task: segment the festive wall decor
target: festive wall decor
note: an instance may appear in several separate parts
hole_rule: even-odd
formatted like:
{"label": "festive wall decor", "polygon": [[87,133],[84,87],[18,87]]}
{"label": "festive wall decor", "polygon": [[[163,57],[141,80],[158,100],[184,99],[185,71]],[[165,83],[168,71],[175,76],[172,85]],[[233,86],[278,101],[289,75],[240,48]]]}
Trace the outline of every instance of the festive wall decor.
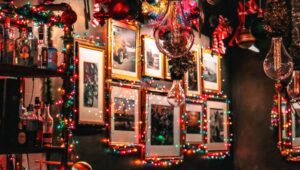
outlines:
{"label": "festive wall decor", "polygon": [[220,56],[216,54],[212,54],[212,53],[210,50],[206,49],[202,49],[202,63],[203,71],[202,75],[203,81],[203,88],[205,92],[220,92],[221,88],[221,66],[220,64],[221,56]]}
{"label": "festive wall decor", "polygon": [[142,44],[143,50],[142,48],[144,60],[143,69],[144,75],[147,76],[159,78],[164,78],[165,64],[165,60],[163,55],[158,49],[156,46],[155,41],[153,38],[146,36],[142,36],[142,40],[143,46]]}
{"label": "festive wall decor", "polygon": [[194,45],[191,50],[192,55],[193,53],[193,57],[194,67],[190,69],[189,69],[185,75],[185,83],[186,81],[185,88],[187,96],[200,95],[202,91],[201,82],[201,75],[200,60],[201,51],[200,53],[200,48],[198,45]]}
{"label": "festive wall decor", "polygon": [[207,101],[207,117],[208,121],[207,130],[208,131],[207,136],[207,150],[211,151],[218,150],[216,151],[223,150],[228,150],[229,136],[229,130],[227,125],[228,119],[228,107],[227,103],[221,102],[211,101]]}
{"label": "festive wall decor", "polygon": [[181,107],[174,107],[169,104],[166,96],[149,93],[146,96],[145,128],[146,126],[145,133],[145,143],[144,154],[145,154],[144,158],[147,160],[181,159],[182,158],[181,151],[181,118]]}
{"label": "festive wall decor", "polygon": [[104,99],[104,89],[105,73],[104,69],[105,61],[104,54],[105,56],[105,50],[85,42],[77,40],[75,41],[76,49],[76,55],[78,55],[79,63],[78,67],[79,71],[78,76],[79,74],[79,80],[78,84],[79,88],[79,110],[78,114],[79,120],[78,119],[79,124],[104,124],[104,110],[105,106]]}
{"label": "festive wall decor", "polygon": [[300,145],[300,121],[299,123],[300,117],[300,107],[299,103],[293,103],[291,109],[292,107],[292,138],[293,136],[292,145],[294,147],[299,147]]}
{"label": "festive wall decor", "polygon": [[[203,105],[199,104],[187,103],[186,105],[185,118],[185,122],[186,144],[189,145],[198,145],[203,143]],[[195,147],[198,148],[198,146]]]}
{"label": "festive wall decor", "polygon": [[121,22],[110,19],[108,25],[109,34],[108,45],[109,67],[111,67],[112,78],[121,79],[134,80],[138,81],[140,78],[141,66],[140,57],[139,32],[139,25],[131,25]]}
{"label": "festive wall decor", "polygon": [[141,116],[141,94],[139,89],[128,88],[115,86],[111,86],[110,94],[110,101],[111,99],[110,108],[110,139],[109,144],[112,145],[127,146],[132,145],[136,145],[140,144],[141,122],[140,124]]}
{"label": "festive wall decor", "polygon": [[293,73],[291,81],[289,82],[286,88],[288,96],[289,96],[292,102],[297,101],[299,101],[300,97],[300,71],[298,70],[294,70]]}
{"label": "festive wall decor", "polygon": [[218,53],[224,55],[226,51],[223,40],[227,38],[232,32],[232,28],[229,24],[229,23],[228,19],[220,15],[218,19],[219,20],[218,25],[215,29],[213,33],[213,40],[212,51],[216,53]]}

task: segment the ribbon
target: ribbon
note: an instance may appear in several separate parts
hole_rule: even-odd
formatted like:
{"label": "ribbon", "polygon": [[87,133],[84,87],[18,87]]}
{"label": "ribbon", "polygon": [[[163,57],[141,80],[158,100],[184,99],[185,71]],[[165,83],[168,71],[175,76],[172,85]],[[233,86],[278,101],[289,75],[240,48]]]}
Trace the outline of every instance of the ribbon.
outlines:
{"label": "ribbon", "polygon": [[227,38],[232,32],[232,28],[229,24],[228,19],[220,15],[218,19],[219,21],[219,23],[215,30],[214,29],[213,36],[213,41],[212,50],[213,52],[221,54],[225,54],[226,50],[223,40]]}
{"label": "ribbon", "polygon": [[94,28],[98,26],[99,25],[103,26],[105,24],[105,20],[109,18],[109,13],[105,10],[103,5],[104,5],[108,4],[109,0],[102,0],[101,3],[97,3],[97,0],[96,0],[94,4],[93,14],[93,18],[91,22],[91,23]]}

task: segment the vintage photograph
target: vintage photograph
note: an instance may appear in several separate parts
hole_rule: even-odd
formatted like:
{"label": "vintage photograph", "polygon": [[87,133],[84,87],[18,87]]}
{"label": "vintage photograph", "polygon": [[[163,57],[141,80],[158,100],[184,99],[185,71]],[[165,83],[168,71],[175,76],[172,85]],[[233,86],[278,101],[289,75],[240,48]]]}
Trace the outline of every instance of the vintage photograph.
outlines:
{"label": "vintage photograph", "polygon": [[291,103],[292,115],[292,135],[293,139],[292,144],[293,147],[297,147],[300,146],[300,104],[297,102],[293,103]]}
{"label": "vintage photograph", "polygon": [[209,139],[211,143],[215,143],[224,142],[224,113],[223,109],[211,108],[210,109],[209,123],[210,129],[210,139]]}
{"label": "vintage photograph", "polygon": [[115,97],[114,100],[114,128],[115,130],[128,131],[134,131],[134,123],[135,123],[134,119],[135,105],[135,101],[130,99]]}
{"label": "vintage photograph", "polygon": [[194,68],[191,68],[193,69],[187,71],[187,94],[189,95],[196,94],[196,95],[201,93],[200,88],[200,71],[199,62],[198,49],[194,49],[198,47],[194,46],[192,50],[192,52],[194,56],[193,60],[195,64],[194,63]]}
{"label": "vintage photograph", "polygon": [[221,56],[214,54],[212,54],[210,50],[206,49],[202,49],[202,67],[203,73],[202,71],[203,83],[203,88],[205,91],[214,92],[219,92],[221,89],[221,79],[220,62]]}
{"label": "vintage photograph", "polygon": [[98,67],[96,63],[86,62],[85,61],[83,65],[84,67],[84,106],[87,107],[92,107],[97,108],[98,106]]}
{"label": "vintage photograph", "polygon": [[143,45],[144,63],[144,74],[147,76],[155,77],[159,78],[163,78],[164,74],[163,70],[164,62],[163,54],[159,52],[154,39],[150,37],[144,35],[143,38]]}
{"label": "vintage photograph", "polygon": [[200,134],[201,132],[201,121],[200,112],[192,111],[187,111],[187,115],[186,128],[186,133],[189,134]]}
{"label": "vintage photograph", "polygon": [[80,124],[104,124],[104,115],[103,117],[104,109],[104,78],[105,80],[104,71],[104,57],[105,51],[101,48],[95,46],[87,42],[80,40],[76,40],[75,43],[76,52],[79,57],[78,72],[79,77],[78,81],[79,93],[78,100],[79,113],[78,120]]}
{"label": "vintage photograph", "polygon": [[204,80],[210,82],[217,83],[217,77],[218,67],[217,63],[213,60],[211,60],[208,58],[204,58],[203,61],[203,77]]}
{"label": "vintage photograph", "polygon": [[298,138],[300,137],[300,109],[295,109],[295,137]]}
{"label": "vintage photograph", "polygon": [[173,145],[174,143],[174,137],[173,130],[174,126],[173,124],[174,114],[173,116],[174,111],[174,107],[170,106],[166,106],[162,105],[152,104],[151,107],[151,145]]}

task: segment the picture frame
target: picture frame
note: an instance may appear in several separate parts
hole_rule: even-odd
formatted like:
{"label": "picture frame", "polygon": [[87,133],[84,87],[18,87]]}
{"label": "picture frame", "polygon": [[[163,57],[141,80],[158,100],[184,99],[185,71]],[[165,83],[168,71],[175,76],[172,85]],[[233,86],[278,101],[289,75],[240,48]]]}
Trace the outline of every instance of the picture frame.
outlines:
{"label": "picture frame", "polygon": [[221,90],[222,85],[221,73],[221,56],[218,54],[214,53],[213,54],[211,50],[207,49],[202,49],[202,63],[201,61],[202,67],[202,74],[203,86],[203,90],[206,92],[214,92],[219,93]]}
{"label": "picture frame", "polygon": [[202,91],[201,81],[201,77],[200,60],[200,49],[198,45],[194,45],[191,50],[191,51],[194,56],[194,58],[193,59],[195,64],[194,71],[187,71],[185,75],[185,87],[186,95],[189,96],[196,96],[201,95]]}
{"label": "picture frame", "polygon": [[144,160],[163,159],[180,159],[182,156],[181,146],[180,148],[182,142],[181,135],[182,135],[181,130],[180,120],[182,108],[180,107],[174,107],[169,104],[167,100],[167,96],[158,93],[150,93],[146,93],[146,102],[145,133],[145,139]]}
{"label": "picture frame", "polygon": [[210,151],[219,151],[228,150],[229,129],[227,122],[228,120],[228,113],[227,115],[228,108],[228,104],[224,102],[218,101],[207,101],[207,110],[206,108],[207,114],[207,143],[207,150]]}
{"label": "picture frame", "polygon": [[296,103],[298,102],[295,103],[291,103],[292,119],[292,147],[295,148],[300,146],[300,103]]}
{"label": "picture frame", "polygon": [[105,86],[104,88],[105,80],[105,51],[103,48],[97,47],[95,45],[85,41],[77,39],[75,39],[75,53],[78,58],[78,92],[79,90],[78,99],[78,124],[104,125],[105,120],[104,122],[105,102],[104,98],[105,96]]}
{"label": "picture frame", "polygon": [[165,69],[165,79],[169,80],[173,79],[171,77],[171,74],[169,68],[169,60],[166,56],[165,58],[165,64],[166,62],[165,66],[166,64]]}
{"label": "picture frame", "polygon": [[141,63],[140,50],[139,27],[137,24],[132,24],[124,23],[120,21],[116,21],[109,18],[108,30],[109,34],[108,43],[108,56],[109,60],[108,64],[111,69],[111,77],[117,79],[127,80],[134,81],[139,81],[141,76],[140,72]]}
{"label": "picture frame", "polygon": [[141,112],[140,110],[141,106],[141,93],[140,89],[135,88],[121,87],[112,85],[110,91],[111,96],[110,101],[110,145],[125,145],[140,144],[140,136],[141,126],[140,128]]}
{"label": "picture frame", "polygon": [[164,77],[165,65],[165,61],[164,56],[159,50],[156,45],[154,38],[151,37],[146,35],[143,35],[142,38],[142,49],[144,58],[143,67],[143,74],[146,76],[152,77],[159,78],[163,79]]}
{"label": "picture frame", "polygon": [[203,143],[203,104],[187,103],[186,104],[185,114],[186,118],[185,120],[186,138],[186,143],[191,144],[199,144]]}

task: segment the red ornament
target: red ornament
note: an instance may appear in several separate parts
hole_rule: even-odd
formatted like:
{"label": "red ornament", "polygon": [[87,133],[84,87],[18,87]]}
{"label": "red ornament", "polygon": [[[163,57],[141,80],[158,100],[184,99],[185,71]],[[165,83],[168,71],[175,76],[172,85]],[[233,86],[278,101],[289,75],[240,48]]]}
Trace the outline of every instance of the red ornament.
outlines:
{"label": "red ornament", "polygon": [[93,15],[96,20],[98,21],[101,26],[103,26],[105,24],[105,20],[109,18],[110,15],[106,12],[105,12],[103,8],[100,8],[102,9],[98,12],[94,13],[94,15]]}
{"label": "red ornament", "polygon": [[75,12],[71,9],[66,9],[68,10],[64,11],[61,17],[62,22],[66,25],[69,26],[73,25],[76,21],[77,20],[77,16],[76,12]]}
{"label": "red ornament", "polygon": [[130,8],[128,4],[127,4],[125,0],[115,0],[110,3],[111,16],[113,19],[120,20],[127,18],[129,16]]}
{"label": "red ornament", "polygon": [[76,163],[72,166],[72,169],[81,170],[92,170],[92,169],[91,165],[86,162],[81,161]]}

